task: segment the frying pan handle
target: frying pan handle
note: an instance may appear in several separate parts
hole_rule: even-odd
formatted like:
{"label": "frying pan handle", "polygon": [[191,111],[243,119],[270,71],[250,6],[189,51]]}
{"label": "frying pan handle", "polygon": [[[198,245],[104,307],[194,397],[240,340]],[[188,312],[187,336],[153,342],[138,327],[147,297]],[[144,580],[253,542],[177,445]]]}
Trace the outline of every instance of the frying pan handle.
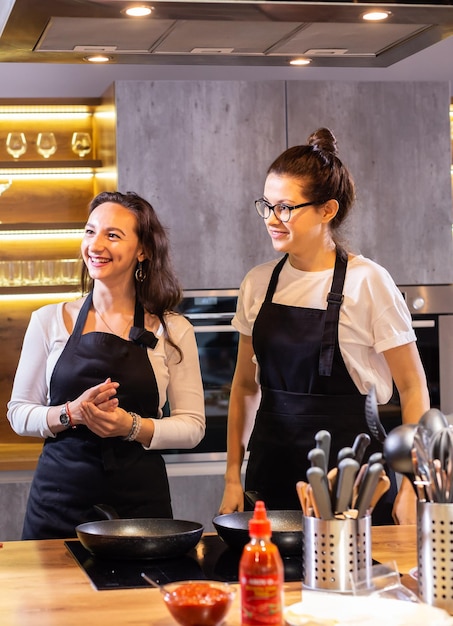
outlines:
{"label": "frying pan handle", "polygon": [[257,501],[262,499],[260,496],[259,492],[255,491],[249,491],[249,490],[244,492],[244,496],[248,504],[253,508],[254,508]]}
{"label": "frying pan handle", "polygon": [[105,504],[97,504],[93,505],[93,507],[98,513],[102,515],[104,519],[110,520],[119,519],[119,516],[117,512],[112,506]]}

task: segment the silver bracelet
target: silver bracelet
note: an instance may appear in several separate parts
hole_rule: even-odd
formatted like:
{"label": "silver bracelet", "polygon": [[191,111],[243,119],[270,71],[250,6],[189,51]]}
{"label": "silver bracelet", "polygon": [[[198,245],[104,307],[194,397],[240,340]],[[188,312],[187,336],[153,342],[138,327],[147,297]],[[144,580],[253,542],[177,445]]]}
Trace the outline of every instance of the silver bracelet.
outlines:
{"label": "silver bracelet", "polygon": [[129,412],[133,420],[131,428],[127,436],[126,435],[123,439],[126,441],[132,442],[136,439],[140,431],[141,427],[141,420],[142,420],[141,416],[133,412]]}

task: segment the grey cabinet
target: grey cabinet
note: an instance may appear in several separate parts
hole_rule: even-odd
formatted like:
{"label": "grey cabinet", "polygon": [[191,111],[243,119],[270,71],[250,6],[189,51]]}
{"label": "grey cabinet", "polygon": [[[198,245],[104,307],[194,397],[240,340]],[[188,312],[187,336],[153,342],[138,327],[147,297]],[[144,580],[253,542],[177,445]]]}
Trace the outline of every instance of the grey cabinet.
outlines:
{"label": "grey cabinet", "polygon": [[294,81],[288,83],[288,145],[304,143],[309,135],[320,126],[330,127],[337,139],[340,157],[350,170],[357,186],[357,201],[344,234],[352,249],[373,259],[388,269],[398,284],[429,284],[453,282],[452,205],[450,167],[451,162],[449,113],[450,91],[448,83],[410,82],[365,83]]}
{"label": "grey cabinet", "polygon": [[285,83],[280,81],[261,82],[221,81],[118,81],[114,87],[117,116],[117,155],[119,190],[135,190],[152,203],[169,232],[175,268],[185,288],[236,288],[249,268],[272,257],[272,246],[261,219],[256,214],[253,203],[262,193],[266,169],[275,156],[286,147],[285,104]]}
{"label": "grey cabinet", "polygon": [[30,471],[5,471],[0,473],[0,542],[5,541],[15,541],[21,539],[22,529],[28,496],[30,489],[33,473]]}
{"label": "grey cabinet", "polygon": [[331,127],[338,139],[341,158],[350,169],[357,184],[357,202],[345,231],[346,240],[354,251],[360,252],[385,266],[398,284],[453,283],[452,208],[450,169],[451,159],[449,114],[450,92],[448,83],[397,83],[301,81],[120,81],[114,84],[114,101],[117,113],[116,134],[119,190],[134,190],[151,200],[169,233],[175,267],[185,289],[237,287],[248,269],[275,256],[267,233],[253,206],[253,200],[261,195],[267,168],[276,156],[288,146],[305,142],[309,134],[321,125]]}

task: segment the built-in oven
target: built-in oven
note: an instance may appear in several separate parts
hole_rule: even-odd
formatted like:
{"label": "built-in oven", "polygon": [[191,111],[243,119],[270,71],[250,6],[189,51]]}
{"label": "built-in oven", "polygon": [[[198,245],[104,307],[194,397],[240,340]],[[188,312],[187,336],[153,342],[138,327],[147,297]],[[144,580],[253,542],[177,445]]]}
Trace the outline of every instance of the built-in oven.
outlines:
{"label": "built-in oven", "polygon": [[[412,317],[412,323],[417,339],[417,345],[425,371],[429,390],[431,407],[439,408],[446,415],[453,414],[453,284],[441,285],[398,285],[406,301]],[[401,415],[398,395],[395,389],[393,396],[388,405],[380,406],[380,416],[387,430],[401,423]]]}
{"label": "built-in oven", "polygon": [[178,309],[193,323],[198,348],[204,391],[206,419],[206,433],[204,439],[192,450],[173,450],[165,451],[165,462],[222,461],[226,459],[227,416],[230,390],[236,362],[239,334],[231,324],[237,306],[238,289],[220,289],[218,290],[188,290],[184,292],[184,298]]}

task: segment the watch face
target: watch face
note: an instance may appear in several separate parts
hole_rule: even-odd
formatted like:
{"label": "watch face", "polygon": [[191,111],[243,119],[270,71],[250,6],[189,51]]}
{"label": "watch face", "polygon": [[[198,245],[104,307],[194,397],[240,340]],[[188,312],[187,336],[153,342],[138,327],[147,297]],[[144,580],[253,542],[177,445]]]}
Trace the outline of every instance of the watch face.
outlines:
{"label": "watch face", "polygon": [[65,407],[63,407],[60,413],[60,421],[62,425],[66,427],[70,425],[70,420],[68,415],[67,415]]}

